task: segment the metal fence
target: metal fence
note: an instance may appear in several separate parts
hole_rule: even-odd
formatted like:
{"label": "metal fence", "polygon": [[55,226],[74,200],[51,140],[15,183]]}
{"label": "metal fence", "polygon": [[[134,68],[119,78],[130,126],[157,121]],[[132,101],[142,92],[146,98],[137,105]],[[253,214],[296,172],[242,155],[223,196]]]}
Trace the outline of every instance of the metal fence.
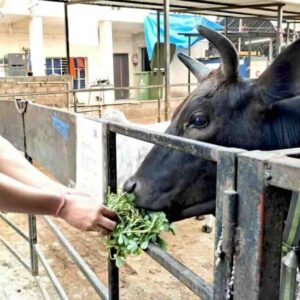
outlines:
{"label": "metal fence", "polygon": [[[159,85],[132,86],[124,87],[99,87],[80,89],[70,89],[53,91],[37,92],[24,92],[14,93],[0,94],[0,100],[12,98],[13,99],[29,99],[34,96],[51,96],[60,94],[63,95],[68,95],[68,109],[71,110],[72,108],[75,113],[97,113],[100,118],[102,114],[102,108],[107,105],[111,105],[118,104],[118,100],[113,103],[104,103],[104,101],[97,103],[91,103],[88,99],[88,103],[79,103],[78,98],[78,94],[88,94],[88,98],[89,100],[92,93],[98,93],[104,95],[105,92],[109,92],[124,91],[124,90],[133,91],[157,89],[160,91],[157,96],[157,99],[147,101],[157,101],[157,121],[160,122],[164,119],[162,116],[162,104],[166,104],[166,97],[163,93],[163,90],[165,87],[164,83]],[[191,87],[197,86],[197,83],[181,83],[177,84],[170,84],[169,87],[170,89],[174,88],[187,87],[187,96],[190,92]],[[168,100],[182,100],[186,97],[184,96],[177,98],[171,98],[170,94]]]}
{"label": "metal fence", "polygon": [[[97,119],[93,121],[102,123],[105,143],[106,184],[113,192],[117,190],[116,143],[116,135],[121,134],[140,140],[187,153],[215,163],[217,170],[217,186],[215,244],[216,256],[214,270],[214,285],[209,284],[166,252],[151,244],[145,252],[197,295],[203,299],[278,299],[279,291],[282,233],[292,191],[300,192],[300,163],[296,156],[300,154],[300,149],[264,152],[260,151],[246,151],[228,148],[137,128],[133,126],[125,126]],[[76,140],[76,115],[51,108],[29,103],[21,113],[17,113],[13,101],[0,101],[0,134],[10,140],[30,157],[47,166],[58,179],[67,184],[76,180],[73,175],[76,165],[74,145]],[[114,300],[119,299],[119,274],[114,261],[109,259],[109,287],[105,287],[51,220],[46,217],[47,224],[72,258],[101,298]],[[34,216],[30,216],[31,227],[29,237],[3,215],[2,218],[29,242],[31,251],[31,267],[22,262],[36,276],[38,272],[37,258],[45,268],[61,299],[66,299],[66,295],[37,244],[35,220]],[[55,135],[55,129],[49,120],[54,116],[69,123],[68,132],[70,139],[66,140]],[[58,158],[54,149],[63,145],[67,150]],[[15,254],[13,248],[1,239],[8,248]],[[11,123],[12,117],[16,122]]]}

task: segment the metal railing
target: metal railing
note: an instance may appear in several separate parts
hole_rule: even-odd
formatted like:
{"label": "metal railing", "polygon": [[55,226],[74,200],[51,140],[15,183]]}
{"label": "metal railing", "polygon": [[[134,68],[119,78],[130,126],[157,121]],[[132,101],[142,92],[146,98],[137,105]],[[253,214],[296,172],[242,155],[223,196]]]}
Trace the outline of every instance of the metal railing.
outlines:
{"label": "metal railing", "polygon": [[[96,88],[74,89],[70,89],[68,84],[66,90],[49,91],[43,92],[27,92],[0,94],[0,100],[5,99],[14,98],[23,99],[27,99],[34,96],[51,96],[60,94],[63,95],[68,95],[68,108],[73,110],[76,113],[83,113],[98,112],[98,116],[101,117],[102,113],[102,108],[108,105],[113,105],[118,104],[118,100],[113,103],[100,103],[90,104],[92,103],[84,104],[79,104],[77,97],[78,94],[95,93],[99,92],[104,93],[110,91],[135,90],[147,90],[155,88],[161,91],[158,95],[157,99],[151,100],[149,101],[157,101],[157,121],[161,122],[162,119],[161,114],[162,102],[165,102],[162,91],[166,85],[160,84],[162,85],[128,86],[130,87],[102,87]],[[188,95],[190,92],[190,87],[197,86],[197,83],[181,83],[179,84],[171,84],[169,88],[184,87],[188,87]],[[186,97],[182,97],[178,98],[172,98],[168,100],[182,100]],[[72,101],[70,100],[72,97]]]}
{"label": "metal railing", "polygon": [[[222,218],[225,224],[231,224],[224,221],[234,214],[228,210],[228,206],[223,206],[226,196],[226,190],[236,190],[236,168],[237,156],[242,150],[236,149],[232,149],[179,137],[166,134],[161,134],[146,130],[137,129],[133,126],[125,126],[110,122],[105,122],[101,121],[105,126],[106,133],[107,161],[107,176],[108,180],[107,184],[112,192],[116,192],[117,188],[116,147],[116,134],[126,135],[126,136],[183,152],[193,155],[199,158],[215,162],[217,165],[217,177],[218,187],[217,192],[215,242],[217,248],[221,237],[221,231],[223,238],[222,243],[225,244],[228,251],[228,255],[222,255],[222,260],[214,267],[214,285],[213,287],[186,267],[181,264],[174,258],[163,251],[154,245],[150,245],[146,253],[173,275],[186,286],[197,295],[203,299],[224,299],[225,292],[228,288],[231,277],[233,264],[233,252],[228,245],[233,238],[233,233],[230,226],[226,226],[222,228]],[[110,299],[115,300],[119,299],[118,283],[119,277],[118,270],[115,265],[114,261],[110,261],[109,276],[111,284],[109,288],[111,297]],[[226,215],[222,212],[226,207]],[[231,211],[236,207],[230,206]],[[230,247],[233,248],[233,242]]]}
{"label": "metal railing", "polygon": [[[116,135],[119,134],[165,147],[184,152],[215,163],[217,170],[217,187],[215,241],[216,255],[214,270],[214,285],[209,284],[169,254],[152,244],[145,252],[202,299],[277,299],[279,294],[282,232],[291,194],[287,190],[300,192],[300,163],[296,155],[300,155],[300,149],[294,149],[268,152],[233,149],[151,131],[104,121],[99,119],[93,121],[102,124],[105,149],[105,171],[106,185],[114,193],[117,189]],[[71,177],[74,171],[74,138],[76,141],[76,115],[40,105],[28,103],[22,115],[23,123],[18,121],[21,115],[16,112],[14,103],[10,101],[0,101],[0,134],[9,139],[22,150],[23,140],[26,136],[26,147],[27,155],[42,164],[45,163],[62,182]],[[46,222],[54,234],[80,269],[101,299],[119,300],[119,273],[114,261],[109,259],[109,284],[106,288],[53,222],[46,216]],[[31,216],[32,227],[28,236],[5,216],[0,217],[30,244],[31,254],[31,262],[30,266],[19,257],[20,262],[37,277],[38,271],[36,261],[37,257],[44,267],[61,299],[66,299],[66,294],[37,244],[35,225],[35,218]],[[69,124],[69,141],[52,133],[57,129],[50,121],[52,115]],[[62,142],[71,157],[56,156],[53,146],[58,147]],[[13,249],[2,237],[1,240],[14,255],[18,257]],[[41,130],[48,133],[47,139],[38,135]],[[23,130],[23,134],[17,135],[15,130]],[[11,131],[11,119],[16,120]],[[44,150],[42,154],[36,143]],[[69,164],[63,165],[67,159]]]}

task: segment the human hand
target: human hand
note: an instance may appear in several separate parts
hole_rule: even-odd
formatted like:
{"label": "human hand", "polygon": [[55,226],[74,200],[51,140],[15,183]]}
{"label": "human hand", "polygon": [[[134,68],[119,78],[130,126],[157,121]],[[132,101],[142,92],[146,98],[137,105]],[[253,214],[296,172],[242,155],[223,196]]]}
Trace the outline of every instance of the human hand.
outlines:
{"label": "human hand", "polygon": [[118,218],[116,213],[111,210],[105,206],[100,204],[94,199],[91,197],[68,194],[65,196],[66,201],[64,205],[58,214],[58,216],[64,220],[70,225],[78,229],[85,231],[95,231],[99,232],[104,235],[108,234],[116,227]]}

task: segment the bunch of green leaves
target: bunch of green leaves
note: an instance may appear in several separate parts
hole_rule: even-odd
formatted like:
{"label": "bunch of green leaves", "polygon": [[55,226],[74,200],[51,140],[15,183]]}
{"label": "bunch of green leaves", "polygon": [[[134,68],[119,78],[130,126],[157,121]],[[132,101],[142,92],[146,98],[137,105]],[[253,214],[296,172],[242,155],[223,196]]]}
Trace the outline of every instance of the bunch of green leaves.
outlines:
{"label": "bunch of green leaves", "polygon": [[174,234],[175,228],[173,224],[170,224],[164,212],[154,212],[146,214],[144,210],[136,208],[134,204],[135,199],[133,194],[121,193],[116,194],[112,193],[109,193],[107,198],[106,205],[114,211],[116,212],[119,218],[119,222],[116,228],[108,237],[106,241],[106,246],[110,251],[112,258],[116,260],[117,267],[120,267],[123,263],[128,255],[138,255],[147,248],[149,243],[152,242],[164,249],[166,248],[166,242],[158,235],[163,231],[169,231]]}

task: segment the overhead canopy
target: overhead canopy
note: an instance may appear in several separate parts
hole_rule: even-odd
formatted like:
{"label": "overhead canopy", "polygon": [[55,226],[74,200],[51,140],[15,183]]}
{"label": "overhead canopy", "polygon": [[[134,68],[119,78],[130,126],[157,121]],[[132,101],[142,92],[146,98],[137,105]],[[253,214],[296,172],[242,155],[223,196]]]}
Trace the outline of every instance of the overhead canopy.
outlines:
{"label": "overhead canopy", "polygon": [[[230,0],[170,0],[170,10],[178,12],[189,12],[204,15],[233,16],[244,18],[249,17],[272,18],[273,20],[277,18],[278,5],[283,5],[283,16],[285,20],[300,20],[300,0],[294,0]],[[93,4],[102,6],[125,7],[140,8],[157,10],[161,10],[163,7],[163,0],[43,0],[46,1],[61,2],[71,4],[85,3],[86,4]]]}
{"label": "overhead canopy", "polygon": [[[223,26],[217,23],[210,21],[206,17],[200,16],[180,14],[170,14],[169,21],[170,43],[175,44],[177,49],[188,48],[188,38],[181,33],[197,33],[196,26],[199,25],[203,25],[210,28],[217,30],[222,30]],[[157,41],[157,14],[150,14],[144,19],[145,36],[145,40],[147,48],[149,59],[153,58],[152,57],[154,46]],[[195,44],[198,41],[203,38],[200,36],[192,36],[191,39],[191,45]],[[164,42],[164,29],[162,25],[161,25],[160,30],[161,42]],[[160,24],[164,24],[163,23],[163,16],[160,16]]]}

